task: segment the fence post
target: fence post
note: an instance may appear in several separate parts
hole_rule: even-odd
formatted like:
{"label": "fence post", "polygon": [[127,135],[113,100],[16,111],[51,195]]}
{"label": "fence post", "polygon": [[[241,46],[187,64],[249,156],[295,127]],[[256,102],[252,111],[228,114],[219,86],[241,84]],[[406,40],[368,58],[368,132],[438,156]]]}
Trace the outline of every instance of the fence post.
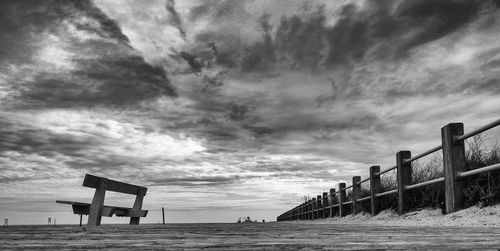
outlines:
{"label": "fence post", "polygon": [[309,199],[308,202],[308,211],[307,216],[308,214],[308,220],[312,220],[312,199]]}
{"label": "fence post", "polygon": [[303,204],[305,203],[301,203],[299,206],[299,213],[298,211],[299,215],[299,220],[303,220]]}
{"label": "fence post", "polygon": [[321,195],[317,195],[319,196],[316,196],[316,205],[318,205],[316,211],[316,219],[320,219],[323,218],[323,215],[320,214],[323,212],[323,208],[320,206],[322,206],[321,203]]}
{"label": "fence post", "polygon": [[317,207],[316,198],[312,198],[312,218],[313,220],[316,219],[316,209]]}
{"label": "fence post", "polygon": [[381,172],[380,171],[380,166],[371,166],[370,169],[370,184],[371,204],[371,215],[374,216],[378,213],[379,207],[378,199],[376,198],[376,194],[380,192],[380,177],[377,173]]}
{"label": "fence post", "polygon": [[359,176],[354,176],[352,179],[352,184],[353,188],[352,193],[352,200],[353,202],[352,213],[354,217],[360,210],[360,205],[358,205],[357,200],[360,199],[361,193],[361,185],[357,183],[361,181],[361,177]]}
{"label": "fence post", "polygon": [[323,208],[323,218],[327,218],[328,212],[328,194],[327,192],[323,192],[322,196],[323,200],[323,204],[322,202]]}
{"label": "fence post", "polygon": [[346,183],[339,183],[339,216],[341,217],[345,216],[346,210],[345,211],[345,207],[343,204],[346,200],[346,190],[345,192]]}
{"label": "fence post", "polygon": [[398,196],[398,214],[403,215],[409,206],[410,200],[410,196],[409,191],[405,191],[405,186],[410,185],[412,178],[412,168],[411,163],[405,163],[404,160],[411,158],[411,151],[400,151],[396,154],[397,170]]}
{"label": "fence post", "polygon": [[445,204],[447,213],[451,213],[463,208],[464,206],[463,181],[456,177],[456,172],[466,171],[465,162],[465,149],[463,141],[455,141],[455,138],[464,134],[463,123],[450,123],[441,129],[442,142],[443,158],[445,181]]}
{"label": "fence post", "polygon": [[330,218],[333,218],[335,214],[334,213],[334,207],[333,207],[335,203],[335,190],[336,189],[332,188],[330,190],[330,212],[329,214]]}

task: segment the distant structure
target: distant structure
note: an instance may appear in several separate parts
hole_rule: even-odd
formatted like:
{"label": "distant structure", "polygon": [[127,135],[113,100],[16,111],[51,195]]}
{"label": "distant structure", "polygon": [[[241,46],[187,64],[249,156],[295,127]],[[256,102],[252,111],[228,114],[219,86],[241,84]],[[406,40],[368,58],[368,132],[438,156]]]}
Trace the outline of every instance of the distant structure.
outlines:
{"label": "distant structure", "polygon": [[8,218],[5,218],[4,221],[4,227],[7,228],[8,226]]}
{"label": "distant structure", "polygon": [[162,207],[162,211],[163,225],[165,224],[165,214],[164,207]]}
{"label": "distant structure", "polygon": [[[82,186],[96,189],[94,195],[93,199],[91,204],[87,203],[68,201],[63,201],[57,200],[56,203],[73,205],[72,206],[74,214],[80,215],[80,225],[81,227],[82,215],[89,215],[87,225],[91,227],[98,226],[100,225],[102,216],[111,217],[113,214],[119,217],[130,217],[130,225],[138,225],[139,223],[140,217],[146,217],[148,210],[142,210],[143,199],[148,188],[140,186],[133,185],[117,181],[88,174],[86,173]],[[136,195],[136,199],[132,208],[121,207],[104,205],[105,194],[107,190],[116,192]]]}
{"label": "distant structure", "polygon": [[51,217],[48,217],[48,225],[51,225]]}

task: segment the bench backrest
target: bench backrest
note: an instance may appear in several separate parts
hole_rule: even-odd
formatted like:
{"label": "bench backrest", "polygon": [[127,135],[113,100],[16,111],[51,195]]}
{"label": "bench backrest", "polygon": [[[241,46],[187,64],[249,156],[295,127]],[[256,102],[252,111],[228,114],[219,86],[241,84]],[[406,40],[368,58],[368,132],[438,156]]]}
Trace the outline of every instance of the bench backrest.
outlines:
{"label": "bench backrest", "polygon": [[146,187],[139,186],[125,183],[117,181],[96,176],[88,174],[86,174],[82,185],[86,187],[95,188],[97,188],[101,180],[106,180],[106,190],[111,191],[129,194],[137,195],[141,194],[143,195],[146,193],[147,189]]}

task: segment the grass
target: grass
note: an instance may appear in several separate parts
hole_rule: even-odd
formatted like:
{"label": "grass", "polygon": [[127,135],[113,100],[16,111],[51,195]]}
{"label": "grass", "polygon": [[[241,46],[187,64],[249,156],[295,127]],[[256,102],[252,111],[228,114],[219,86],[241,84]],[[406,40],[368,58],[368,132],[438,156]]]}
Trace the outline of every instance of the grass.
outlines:
{"label": "grass", "polygon": [[[464,179],[464,194],[466,207],[477,205],[482,207],[500,203],[500,171],[494,171],[468,177]],[[484,140],[478,135],[466,141],[465,163],[467,170],[472,170],[484,167],[493,164],[500,163],[500,145],[496,143],[488,146],[484,144]],[[417,210],[423,208],[441,208],[444,213],[445,205],[444,182],[430,185],[410,190],[410,198],[408,211]],[[415,184],[434,179],[444,177],[442,156],[441,152],[437,152],[426,161],[419,160],[412,162],[412,184]],[[392,171],[381,176],[381,192],[397,189],[396,171]],[[397,193],[384,196],[379,199],[380,204],[379,206],[380,210],[389,209],[397,209],[398,205]],[[369,181],[362,184],[361,193],[362,198],[370,195]],[[366,212],[370,212],[370,201],[367,200],[361,203],[361,209]],[[352,193],[350,189],[347,193],[347,201],[352,200]],[[352,207],[347,206],[347,213],[352,213]]]}

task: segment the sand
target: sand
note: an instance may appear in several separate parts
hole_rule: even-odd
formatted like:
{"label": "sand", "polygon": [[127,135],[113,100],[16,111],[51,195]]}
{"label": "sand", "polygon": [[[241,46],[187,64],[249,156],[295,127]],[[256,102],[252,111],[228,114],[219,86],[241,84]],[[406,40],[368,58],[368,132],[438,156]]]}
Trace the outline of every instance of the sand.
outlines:
{"label": "sand", "polygon": [[337,217],[330,219],[325,219],[310,221],[314,223],[343,223],[356,224],[375,225],[398,226],[465,226],[486,227],[490,228],[495,227],[500,227],[500,205],[494,205],[496,206],[482,207],[474,206],[454,213],[443,215],[441,209],[424,209],[407,213],[401,216],[392,210],[384,210],[372,218],[370,214],[364,213],[359,213],[355,216],[349,215],[341,218]]}
{"label": "sand", "polygon": [[402,216],[387,210],[374,217],[364,214],[339,218],[310,221],[277,222],[240,224],[232,223],[144,225],[135,226],[125,225],[104,225],[95,229],[81,228],[75,225],[43,226],[9,226],[9,228],[0,228],[0,250],[127,250],[367,250],[379,249],[418,250],[468,250],[472,249],[487,250],[500,250],[500,206],[483,208],[474,207],[447,215],[442,215],[440,210],[428,209],[412,212]]}

